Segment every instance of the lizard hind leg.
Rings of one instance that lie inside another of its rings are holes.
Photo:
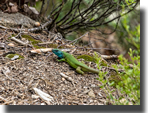
[[[66,60],[63,58],[61,59],[57,59],[57,61],[61,62]]]
[[[77,72],[81,74],[85,74],[84,73],[81,69],[81,67],[77,67],[76,69],[76,73]]]

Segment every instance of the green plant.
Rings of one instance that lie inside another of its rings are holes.
[[[139,54],[140,52],[140,10],[135,10],[135,12],[132,12],[128,14],[123,16],[121,19],[119,24],[118,27],[117,32],[116,30],[118,42],[122,45],[122,47],[126,49],[127,52],[130,49],[128,48],[136,49]],[[114,26],[116,25],[113,23],[109,25]]]
[[[104,76],[108,73],[104,72],[101,72],[100,71],[98,80],[102,83],[101,89],[102,87],[105,91],[109,102],[116,105],[140,105],[140,56],[138,55],[134,55],[136,54],[136,50],[132,50],[130,47],[129,52],[129,54],[131,58],[131,61],[129,61],[126,59],[121,55],[119,56],[120,64],[119,66],[115,64],[111,66],[114,67],[116,69],[120,68],[119,67],[125,71],[123,75],[123,73],[118,73],[116,74],[120,75],[122,80],[121,80],[117,82],[113,82],[115,81],[110,82],[108,79],[104,79]],[[116,96],[112,94],[116,90],[118,90],[118,92],[121,92],[117,95],[120,97],[116,98]],[[99,67],[99,62],[97,62],[97,63]],[[110,90],[113,89],[115,90]]]
[[[130,58],[131,56],[132,61],[128,62],[129,61],[122,57],[124,56],[121,55],[119,56],[120,62],[121,60],[122,67],[125,71],[125,72],[124,76],[121,76],[123,80],[118,83],[118,85],[116,85],[116,88],[120,90],[120,92],[128,96],[125,98],[127,98],[129,102],[130,100],[133,104],[138,105],[140,104],[140,56],[138,55],[134,56],[134,54],[138,54],[136,52],[138,51],[130,49],[129,52]],[[132,66],[132,67],[130,66],[131,64]]]
[[[135,30],[131,31],[128,31],[129,37],[125,39],[131,44],[129,45],[133,45],[131,46],[135,49],[134,53],[135,51],[135,54],[140,54],[140,25],[141,24],[137,25]]]
[[[138,21],[139,21],[139,16],[134,14],[129,14],[131,15],[126,15],[122,18],[118,27],[117,34],[119,41],[128,52],[129,56],[129,59],[124,58],[123,55],[119,55],[120,65],[114,64],[111,66],[117,70],[119,68],[124,70],[124,73],[119,73],[117,72],[115,76],[120,76],[121,79],[117,81],[113,79],[111,81],[107,79],[105,80],[102,78],[100,76],[104,75],[105,77],[106,73],[101,72],[99,75],[99,79],[98,80],[102,82],[103,85],[102,86],[104,89],[108,98],[108,101],[116,105],[140,105],[140,25]],[[118,97],[114,95],[114,91],[110,90],[113,89],[114,89],[119,92],[118,95]],[[110,26],[114,26],[113,24]],[[112,77],[111,74],[110,77]]]
[[[107,97],[108,101],[107,99],[108,102],[113,101],[114,101],[113,97],[114,98],[112,95],[113,89],[111,92],[110,88],[111,87],[108,87],[114,84],[114,82],[111,82],[111,83],[106,79],[105,78],[105,77],[108,73],[109,72],[101,71],[99,73],[99,78],[96,79],[98,80],[102,83],[99,87],[104,90],[105,94],[106,92]],[[101,56],[99,59],[98,56],[95,52],[95,54],[94,58],[96,59],[96,63],[99,70],[101,70],[102,66],[100,64],[101,60]],[[109,84],[109,86],[108,85],[106,84]]]

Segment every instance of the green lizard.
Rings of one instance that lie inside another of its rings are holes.
[[[52,52],[56,55],[58,56],[59,60],[57,61],[65,61],[66,62],[71,66],[77,70],[75,71],[81,74],[84,74],[84,72],[88,72],[97,73],[98,75],[99,71],[100,70],[96,70],[92,68],[91,68],[84,64],[78,61],[75,57],[68,53],[62,51],[58,49],[52,49]]]

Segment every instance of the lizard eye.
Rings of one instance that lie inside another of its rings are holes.
[[[58,50],[55,50],[55,52],[58,52]]]

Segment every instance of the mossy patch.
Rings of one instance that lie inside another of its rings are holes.
[[[23,39],[24,38],[28,40],[32,43],[33,47],[37,49],[44,48],[46,47],[36,45],[39,43],[41,43],[41,41],[33,39],[31,36],[27,35],[21,35]]]
[[[20,57],[16,59],[23,59],[24,57],[18,54],[9,54],[5,56],[5,57],[10,59],[17,55]]]
[[[101,60],[100,65],[101,66],[107,66],[108,64],[103,60]]]
[[[95,57],[90,56],[85,54],[85,55],[76,56],[77,59],[81,59],[81,58],[85,60],[86,61],[92,62],[96,63],[96,61]],[[100,63],[99,61],[100,65],[101,66],[107,66],[106,62],[100,59]]]
[[[122,81],[122,77],[121,76],[123,75],[120,75],[115,72],[111,72],[111,74],[108,79],[108,80],[111,82],[109,83],[114,82],[114,84],[112,86],[116,87],[114,86],[118,85],[119,82]]]
[[[41,41],[33,39],[31,36],[27,35],[21,35],[23,39],[24,38],[28,40],[33,44],[41,43]]]
[[[55,44],[51,43],[53,44],[48,44],[48,47],[51,48],[57,48],[58,46],[59,45]]]
[[[47,47],[52,48],[57,48],[59,45],[52,43],[47,45],[49,46]],[[64,49],[64,46],[60,46],[59,49]]]
[[[85,61],[96,62],[96,59],[94,57],[87,55],[79,55],[81,56],[76,56],[77,59],[81,59],[81,58],[85,60]]]
[[[8,39],[12,39],[10,38],[17,36],[13,34],[12,33],[11,37],[8,37]]]
[[[114,81],[118,82],[122,80],[120,76],[118,75],[111,75],[109,78],[110,81]]]

